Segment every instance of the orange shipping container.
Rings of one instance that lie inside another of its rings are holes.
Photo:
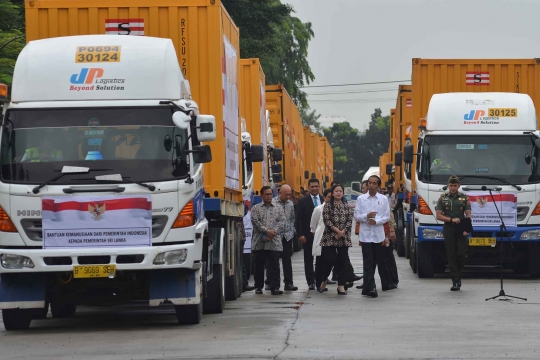
[[[263,145],[265,153],[265,160],[261,163],[253,163],[254,181],[254,189],[257,194],[263,186],[268,185],[267,136],[266,114],[265,103],[265,76],[259,61],[259,59],[240,59],[240,77],[241,81],[240,92],[240,110],[241,116],[246,122],[246,130],[250,135],[252,140],[252,144]]]
[[[218,132],[217,140],[210,143],[214,160],[205,166],[205,188],[211,197],[217,197],[241,202],[241,187],[240,180],[241,152],[239,146],[241,138],[238,113],[239,59],[239,31],[219,0],[192,0],[183,2],[168,0],[112,0],[108,1],[90,0],[67,1],[63,0],[34,0],[25,2],[26,14],[26,31],[27,41],[63,36],[97,34],[141,35],[165,38],[169,38],[173,41],[183,74],[189,80],[193,99],[199,104],[200,112],[215,115]]]
[[[394,150],[393,148],[394,157],[393,161],[395,164],[395,152],[403,152],[403,147],[410,141],[410,131],[412,111],[412,85],[399,85],[398,95],[395,112],[395,124],[393,137],[394,141]],[[403,168],[397,167],[395,174],[395,189],[399,190],[401,185],[404,185]],[[405,163],[402,163],[402,167],[404,167]],[[407,132],[409,136],[407,137]]]

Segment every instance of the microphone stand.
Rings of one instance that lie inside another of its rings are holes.
[[[496,208],[499,217],[501,222],[500,227],[501,236],[500,255],[500,284],[501,288],[499,294],[490,298],[485,299],[486,301],[499,298],[500,297],[505,297],[505,299],[498,299],[504,301],[511,301],[507,298],[512,298],[527,301],[527,299],[519,297],[506,294],[503,287],[503,252],[504,234],[506,234],[506,237],[511,247],[513,248],[506,226],[497,206],[496,202],[492,193],[492,189],[487,189],[489,192],[492,200]]]

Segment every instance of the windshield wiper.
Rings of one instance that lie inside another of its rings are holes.
[[[125,179],[124,178],[120,181],[116,180],[102,179],[94,179],[97,181],[109,181],[127,184],[132,183],[146,188],[153,192],[154,190],[155,192],[156,188],[153,184],[147,184],[143,182],[132,180],[125,180],[127,179],[129,179],[129,177],[125,177],[127,178]]]
[[[482,179],[493,180],[498,181],[504,184],[509,185],[517,189],[517,190],[521,190],[522,188],[518,185],[513,184],[507,181],[506,179],[502,178],[489,176],[477,175],[465,175],[459,178],[461,180],[465,178],[477,178]]]
[[[110,171],[113,169],[93,169],[82,167],[63,166],[61,173],[47,181],[39,185],[34,187],[32,191],[34,194],[38,194],[41,188],[42,188],[58,180],[64,176],[70,174],[81,174],[88,173],[92,171]]]

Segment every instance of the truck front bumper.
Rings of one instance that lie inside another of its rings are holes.
[[[509,236],[510,241],[516,244],[523,243],[540,242],[540,225],[530,226],[507,227],[507,233],[503,234],[498,226],[496,227],[475,227],[473,233],[468,237],[492,238],[496,238],[497,242],[503,241],[504,242],[508,241]],[[418,228],[418,242],[429,241],[431,242],[436,241],[444,242],[442,231],[443,231],[443,225],[438,225],[420,224]],[[521,239],[525,232],[526,238]],[[534,233],[538,230],[538,235]]]

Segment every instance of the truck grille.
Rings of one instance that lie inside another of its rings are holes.
[[[20,223],[24,230],[28,238],[33,241],[42,241],[42,219],[21,219]],[[152,238],[156,238],[160,236],[165,228],[168,220],[168,216],[164,215],[158,215],[152,217]]]

